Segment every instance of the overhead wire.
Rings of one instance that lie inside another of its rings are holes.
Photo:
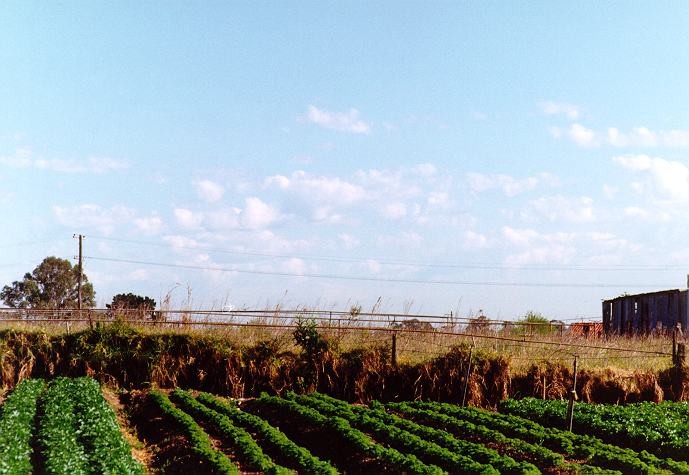
[[[165,243],[116,238],[94,235],[89,235],[88,237],[99,240],[174,249],[179,249],[210,252],[244,256],[289,259],[295,258],[316,261],[351,263],[364,263],[375,262],[382,265],[389,265],[428,268],[466,269],[479,270],[516,270],[539,271],[668,271],[686,269],[686,265],[677,264],[659,265],[617,265],[599,266],[534,264],[528,265],[517,265],[489,263],[427,263],[370,257],[312,256],[314,255],[274,253],[252,250],[238,250],[199,246],[176,245]]]
[[[585,283],[555,283],[533,282],[509,282],[487,281],[470,281],[450,280],[390,278],[357,276],[334,274],[312,273],[301,273],[240,269],[235,267],[231,268],[182,264],[126,259],[89,256],[83,258],[98,261],[113,262],[162,267],[221,272],[229,272],[245,274],[278,276],[287,277],[301,277],[355,281],[426,284],[468,286],[505,287],[567,288],[608,288],[627,289],[632,288],[667,287],[667,285],[659,284]]]

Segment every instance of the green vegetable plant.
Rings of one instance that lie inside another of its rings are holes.
[[[31,445],[31,440],[33,433],[33,422],[37,408],[37,400],[45,386],[44,381],[39,379],[24,379],[7,398],[0,408],[0,473],[25,474],[31,473],[32,469],[31,456],[33,452]]]
[[[234,425],[228,417],[202,404],[187,392],[176,388],[171,394],[171,399],[185,411],[191,415],[206,422],[212,426],[226,439],[230,442],[240,459],[245,462],[247,470],[273,474],[285,475],[293,473],[291,471],[274,463],[262,450],[247,431],[240,427]]]
[[[220,474],[228,474],[235,475],[240,473],[238,467],[231,462],[223,453],[213,448],[209,437],[190,415],[176,407],[165,394],[157,390],[152,390],[149,394],[149,398],[161,411],[163,415],[171,419],[182,431],[186,437],[190,440],[193,450],[200,459],[199,473]]]
[[[489,465],[479,463],[464,455],[452,452],[435,443],[424,439],[408,431],[381,419],[374,414],[372,410],[364,408],[355,408],[351,405],[334,403],[317,397],[301,396],[289,392],[287,397],[329,416],[341,417],[357,428],[372,433],[375,438],[396,448],[413,454],[427,463],[433,463],[453,473],[490,474],[499,474],[497,470]]]
[[[258,400],[258,404],[274,408],[289,413],[306,422],[337,434],[343,442],[349,445],[367,456],[381,460],[395,467],[400,471],[410,474],[442,474],[447,472],[434,465],[425,464],[412,454],[405,454],[393,448],[386,447],[373,441],[369,436],[351,426],[345,419],[335,416],[326,416],[313,409],[303,406],[296,401],[268,395],[264,393]]]
[[[235,405],[231,405],[208,393],[200,393],[197,397],[198,401],[210,408],[226,416],[234,423],[257,435],[262,439],[264,444],[281,454],[283,458],[291,461],[302,472],[317,475],[334,475],[339,472],[330,463],[321,460],[314,456],[305,448],[298,445],[292,441],[282,432],[260,417],[241,410]]]

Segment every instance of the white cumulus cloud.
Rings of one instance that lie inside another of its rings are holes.
[[[689,201],[689,167],[681,162],[673,161],[641,154],[642,155],[627,155],[614,157],[613,161],[623,167],[635,172],[645,174],[647,178],[648,187],[641,186],[637,187],[641,190],[649,188],[654,190],[661,197],[673,200]]]
[[[202,217],[196,214],[191,210],[184,208],[175,208],[173,212],[178,224],[184,228],[194,228],[200,225],[202,220]]]
[[[245,206],[242,210],[240,216],[240,221],[243,226],[250,229],[256,229],[263,228],[278,220],[281,216],[279,211],[275,208],[256,197],[250,197],[245,199]]]
[[[306,120],[327,129],[348,132],[358,134],[369,134],[371,131],[371,125],[363,120],[359,116],[359,111],[353,108],[346,112],[332,112],[317,108],[316,106],[310,105],[306,115]]]
[[[107,208],[96,204],[83,204],[69,207],[53,206],[53,213],[58,222],[63,225],[86,230],[90,229],[94,229],[106,235],[110,235],[118,227],[131,222],[135,214],[133,210],[119,205]]]
[[[538,215],[542,216],[551,221],[564,221],[576,223],[584,223],[593,221],[595,217],[594,206],[594,201],[589,197],[584,197],[572,198],[557,195],[559,196],[542,197],[531,202],[531,209]]]
[[[10,167],[24,169],[31,168],[39,170],[63,173],[88,173],[101,174],[113,171],[122,171],[130,167],[127,161],[104,157],[90,157],[85,160],[45,158],[36,158],[30,149],[16,149],[13,155],[5,156],[0,157],[0,165],[4,165]]]
[[[689,147],[689,130],[680,129],[662,130],[655,130],[642,126],[633,127],[628,131],[623,131],[616,127],[608,127],[607,130],[597,131],[578,123],[574,123],[565,129],[557,127],[549,127],[548,132],[555,138],[567,137],[580,147],[587,148],[593,148],[605,145],[620,148],[649,148],[658,147],[685,148]]]
[[[571,125],[567,131],[568,137],[578,145],[585,148],[591,148],[600,146],[601,141],[598,135],[595,131],[580,124],[576,123]]]
[[[150,217],[138,218],[134,220],[135,225],[143,234],[148,235],[155,235],[159,233],[163,225],[162,219],[157,216],[152,216]]]
[[[296,171],[289,177],[278,175],[272,176],[267,178],[264,183],[266,186],[292,192],[305,198],[310,202],[321,203],[353,203],[361,200],[365,197],[366,193],[363,187],[357,184],[349,182],[338,177],[329,177],[312,175],[304,171]]]
[[[204,201],[209,203],[213,203],[219,201],[223,196],[224,192],[224,188],[219,184],[210,180],[202,180],[194,181],[193,185],[196,190],[198,196]]]
[[[503,174],[487,175],[479,173],[467,173],[466,177],[471,192],[475,194],[494,189],[500,189],[506,196],[511,197],[534,189],[540,185],[551,187],[559,186],[559,179],[555,176],[549,173],[541,173],[537,175],[519,179],[508,175]]]
[[[546,101],[540,103],[539,106],[542,113],[546,115],[564,115],[567,119],[572,120],[577,120],[580,116],[581,112],[579,107],[575,105],[561,102]]]

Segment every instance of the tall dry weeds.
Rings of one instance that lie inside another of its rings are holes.
[[[451,346],[436,356],[422,360],[401,359],[399,366],[393,366],[390,339],[371,332],[369,340],[359,340],[357,347],[336,331],[321,335],[325,344],[311,355],[294,342],[291,335],[266,329],[250,334],[248,327],[235,332],[182,331],[159,328],[139,330],[118,322],[69,334],[14,330],[0,331],[0,386],[5,389],[13,387],[22,379],[32,376],[42,377],[87,375],[131,389],[145,388],[151,385],[197,389],[235,397],[257,396],[263,391],[281,393],[288,390],[304,391],[317,390],[351,401],[428,399],[455,402],[462,401],[469,350],[468,344]],[[506,397],[532,396],[553,399],[566,397],[572,382],[571,366],[554,361],[534,362],[523,371],[501,348],[474,350],[470,375],[467,384],[467,404],[489,408]],[[659,401],[665,399],[680,400],[689,399],[689,370],[675,368],[660,370],[586,367],[578,373],[578,392],[582,400],[593,402],[633,402],[642,400]]]

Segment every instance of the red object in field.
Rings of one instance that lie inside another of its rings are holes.
[[[570,324],[569,329],[570,335],[575,336],[580,336],[588,338],[600,338],[603,334],[603,322],[578,322]]]

